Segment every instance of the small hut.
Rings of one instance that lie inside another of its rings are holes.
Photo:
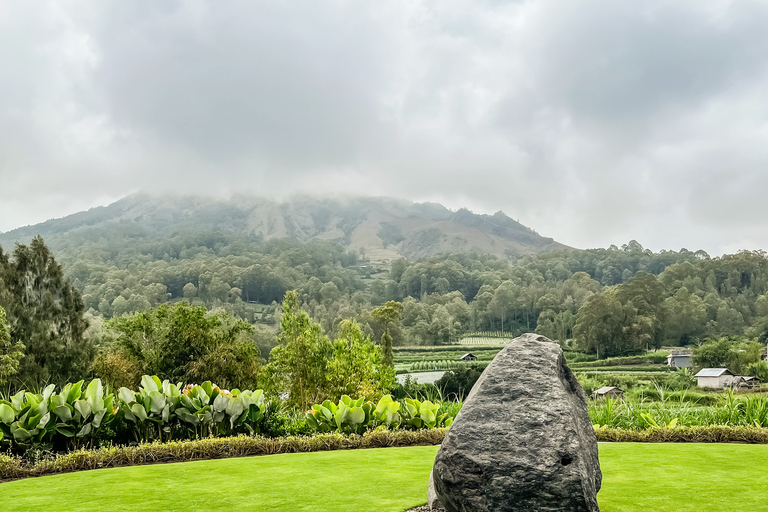
[[[595,399],[603,399],[610,398],[614,399],[619,398],[623,395],[623,391],[616,387],[610,386],[606,386],[594,391],[593,395]]]
[[[698,372],[695,376],[697,378],[698,386],[704,388],[723,389],[731,384],[731,382],[734,376],[727,368],[704,368]]]
[[[670,368],[674,369],[679,368],[691,368],[691,358],[692,354],[689,352],[681,352],[679,353],[672,353],[667,356],[667,364]]]
[[[467,353],[460,357],[460,360],[465,361],[463,362],[476,361],[477,359],[477,357],[471,353]]]
[[[734,376],[730,382],[730,387],[737,389],[750,389],[759,388],[762,382],[758,377],[752,376]]]

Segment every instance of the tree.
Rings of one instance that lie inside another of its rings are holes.
[[[397,321],[404,307],[402,303],[394,301],[389,301],[384,305],[376,308],[370,313],[374,318],[384,326],[384,333],[382,334],[380,347],[382,352],[384,365],[394,368],[394,362],[392,344],[392,338],[390,330],[390,326]]]
[[[221,386],[244,388],[256,386],[260,368],[259,353],[251,336],[253,329],[249,324],[225,312],[209,313],[205,307],[192,305],[186,302],[180,302],[173,305],[162,304],[155,308],[128,316],[110,319],[105,326],[116,338],[107,352],[121,354],[128,360],[137,362],[143,374],[157,375],[164,380],[188,382],[210,380]],[[121,360],[113,358],[113,362],[122,364]]]
[[[690,293],[686,287],[680,287],[674,295],[665,300],[665,307],[667,311],[667,322],[666,331],[668,337],[678,343],[685,343],[691,338],[699,334],[703,331],[706,320],[706,307],[702,299],[696,295]]]
[[[663,341],[663,329],[666,318],[666,310],[664,306],[664,287],[655,276],[644,272],[640,272],[626,282],[618,286],[616,292],[617,299],[624,305],[631,305],[634,310],[634,317],[632,323],[626,326],[625,332],[638,344],[646,349],[660,347]],[[628,246],[638,245],[633,239]]]
[[[381,353],[370,339],[362,331],[358,323],[353,320],[343,320],[340,325],[340,336],[333,343],[333,356],[328,365],[329,396],[335,399],[345,394],[356,398],[361,397],[376,401],[394,385],[395,375],[393,367],[384,362]]]
[[[18,373],[19,364],[24,355],[25,345],[19,341],[12,341],[9,326],[7,322],[5,310],[0,305],[0,385],[4,385],[13,377]]]
[[[590,296],[579,310],[577,316],[577,320],[573,330],[574,335],[579,345],[586,350],[595,351],[599,360],[601,351],[604,357],[620,353],[619,345],[623,337],[622,324],[624,309],[621,304],[610,291]]]
[[[714,368],[723,367],[727,368],[736,375],[746,372],[749,367],[760,361],[762,345],[755,341],[723,337],[715,340],[709,340],[693,350],[692,359],[693,365],[700,368]]]
[[[64,276],[62,270],[40,237],[35,237],[29,246],[17,244],[11,258],[4,254],[0,247],[0,304],[6,311],[12,345],[22,342],[25,347],[25,357],[21,360],[16,378],[25,381],[27,386],[41,385],[46,382],[63,383],[88,377],[94,353],[93,348],[83,337],[88,324],[84,318],[84,305],[80,294]]]
[[[333,346],[319,324],[311,320],[306,312],[301,309],[296,291],[287,291],[283,303],[283,311],[278,338],[278,345],[270,352],[270,361],[265,370],[267,387],[274,393],[287,391],[289,404],[304,410],[313,404],[321,401],[327,395],[328,379],[326,372],[326,362],[333,352]]]

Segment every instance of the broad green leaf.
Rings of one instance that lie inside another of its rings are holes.
[[[33,409],[38,409],[40,402],[34,394],[30,393],[26,393],[25,397],[26,399],[26,406],[27,406]]]
[[[72,411],[67,403],[63,405],[59,405],[54,408],[53,413],[62,421],[67,422],[72,420]]]
[[[87,402],[88,402],[91,408],[92,413],[95,414],[101,412],[105,410],[105,404],[103,398],[97,395],[88,398]]]
[[[12,434],[14,438],[17,442],[24,442],[29,441],[33,437],[31,432],[21,427],[18,427],[15,429],[12,428]]]
[[[241,399],[233,397],[229,399],[226,408],[226,413],[232,418],[237,418],[244,412],[245,408],[243,403]]]
[[[159,391],[159,387],[153,378],[147,375],[143,375],[141,379],[141,386],[148,392],[156,391],[155,392]]]
[[[94,429],[96,429],[100,428],[103,419],[107,411],[105,410],[104,410],[94,415],[94,417],[91,423]]]
[[[56,395],[52,395],[50,398],[50,410],[54,410],[57,406],[60,406],[66,404],[66,395],[58,394]]]
[[[15,411],[9,406],[5,404],[0,404],[0,421],[8,425],[10,425],[16,418]]]
[[[183,408],[181,408],[175,411],[175,415],[181,419],[181,420],[194,426],[199,424],[200,420],[193,414]]]
[[[16,411],[21,411],[24,407],[24,401],[25,391],[20,391],[16,395],[11,396],[11,402],[13,406]]]
[[[91,412],[91,406],[89,402],[85,400],[77,400],[74,404],[75,410],[79,412],[82,419],[85,420],[90,416]]]
[[[43,394],[44,399],[47,399],[51,397],[55,388],[55,384],[50,384],[44,389]]]
[[[59,433],[65,436],[70,438],[75,436],[75,433],[74,428],[69,425],[65,424],[61,423],[63,424],[57,424],[55,430]]]
[[[82,392],[81,392],[84,381],[82,380],[73,384],[68,393],[66,397],[67,404],[72,404],[73,402],[81,397]]]
[[[355,426],[363,424],[365,420],[365,414],[364,410],[360,407],[350,407],[348,415],[348,421]]]
[[[24,423],[24,428],[29,429],[27,430],[32,430],[36,428],[40,422],[42,415],[33,415],[35,416],[30,416]]]
[[[103,388],[102,383],[100,379],[96,378],[91,381],[88,386],[85,392],[85,398],[98,397],[103,397]]]
[[[92,427],[91,423],[86,423],[80,430],[76,435],[76,437],[81,438],[88,435],[91,431]]]
[[[131,412],[130,408],[125,407],[123,411],[124,418],[128,421],[130,421],[135,423],[139,422],[135,415]]]
[[[166,406],[166,396],[158,391],[153,391],[149,393],[149,397],[151,401],[150,409],[152,413],[160,415]]]
[[[118,392],[118,395],[121,400],[128,405],[129,405],[136,401],[136,396],[135,392],[125,387],[121,387]]]
[[[167,403],[164,408],[162,410],[162,415],[161,415],[163,423],[168,423],[168,422],[170,418],[170,407]]]
[[[195,404],[191,398],[190,398],[186,395],[182,394],[180,397],[180,401],[183,407],[189,411],[187,412],[195,412],[200,408],[195,406]]]
[[[229,401],[228,397],[224,395],[217,395],[213,403],[213,408],[215,412],[225,412]]]
[[[141,421],[146,421],[148,417],[144,407],[140,404],[133,404],[130,409],[133,414]]]

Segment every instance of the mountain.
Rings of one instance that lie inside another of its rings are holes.
[[[501,212],[491,215],[480,215],[465,209],[452,211],[437,203],[416,203],[398,199],[379,197],[324,198],[303,196],[281,201],[251,196],[237,196],[227,199],[192,196],[170,197],[138,193],[126,197],[112,204],[0,234],[0,243],[8,252],[16,241],[25,243],[40,234],[53,250],[71,234],[94,235],[119,228],[148,236],[162,237],[183,231],[225,231],[268,239],[290,238],[305,241],[316,239],[335,241],[350,250],[362,253],[373,262],[385,262],[403,256],[410,259],[421,259],[449,251],[471,251],[504,257],[525,255],[569,248],[549,238],[543,237]]]

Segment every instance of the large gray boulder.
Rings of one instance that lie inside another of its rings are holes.
[[[567,366],[560,346],[543,336],[526,334],[511,341],[495,358],[472,389],[449,431],[436,457],[432,477],[437,502],[449,512],[599,512],[596,495],[600,488],[602,477],[599,465],[597,441],[588,415],[585,393]]]

